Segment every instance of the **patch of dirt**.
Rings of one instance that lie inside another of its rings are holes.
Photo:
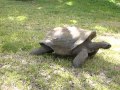
[[[0,64],[0,68],[4,66],[3,64]]]
[[[120,66],[116,66],[115,65],[114,70],[119,71],[120,71]]]

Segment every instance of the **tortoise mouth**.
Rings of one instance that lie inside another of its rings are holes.
[[[109,44],[108,44],[103,48],[108,49],[112,46]]]

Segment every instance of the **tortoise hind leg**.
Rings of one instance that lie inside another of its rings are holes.
[[[31,52],[29,53],[32,55],[39,55],[47,53],[52,53],[53,51],[50,47],[46,46],[41,46],[40,48],[36,49],[35,49]]]
[[[85,61],[87,59],[88,55],[87,49],[83,48],[78,54],[73,61],[73,65],[74,67],[78,67],[82,65]]]

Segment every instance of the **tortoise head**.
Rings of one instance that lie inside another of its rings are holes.
[[[107,42],[103,41],[101,43],[101,47],[104,49],[109,49],[111,46],[111,44]]]

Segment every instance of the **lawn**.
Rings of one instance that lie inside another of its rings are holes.
[[[0,90],[59,90],[120,90],[120,1],[118,0],[0,0]],[[74,25],[83,28],[83,29],[96,30],[98,35],[96,39],[97,41],[102,40],[106,41],[112,44],[112,47],[108,50],[100,50],[97,55],[93,58],[89,58],[82,67],[78,68],[73,68],[71,62],[73,58],[69,57],[55,57],[51,54],[47,54],[40,56],[32,56],[28,53],[34,48],[39,47],[39,41],[43,39],[47,31],[48,31],[57,26],[61,26],[63,25]]]

